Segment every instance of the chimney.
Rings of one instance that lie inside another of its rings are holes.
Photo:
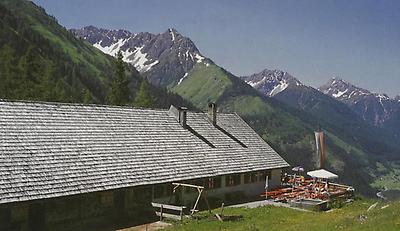
[[[216,127],[217,121],[217,108],[215,103],[209,103],[208,106],[208,116],[214,127],[215,125]]]
[[[185,107],[180,107],[178,108],[172,105],[171,105],[169,110],[168,113],[172,116],[180,123],[182,127],[186,128],[187,126],[187,110],[189,110]]]
[[[187,126],[187,110],[189,110],[185,107],[180,107],[179,110],[179,122],[183,128],[186,128]]]

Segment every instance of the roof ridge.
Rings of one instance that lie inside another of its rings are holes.
[[[56,105],[77,106],[85,106],[103,108],[112,108],[133,109],[151,110],[158,111],[168,111],[168,109],[162,108],[151,108],[139,107],[129,106],[125,105],[125,106],[114,105],[104,104],[84,103],[65,102],[47,101],[24,100],[6,99],[4,99],[0,98],[0,102],[21,103],[33,104],[52,105]]]
[[[128,105],[122,106],[117,105],[101,104],[87,103],[71,102],[67,102],[45,101],[28,100],[10,99],[6,99],[0,98],[0,102],[21,103],[33,104],[52,105],[56,105],[77,106],[87,106],[95,108],[111,108],[130,109],[149,110],[166,112],[170,109],[162,108],[147,108],[143,107],[127,106]],[[189,113],[198,114],[207,114],[207,111],[188,111]],[[229,115],[234,115],[237,113],[231,112],[218,112],[218,114]]]

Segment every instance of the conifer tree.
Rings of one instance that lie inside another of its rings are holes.
[[[153,106],[154,105],[154,101],[153,97],[149,94],[149,87],[148,82],[144,79],[143,79],[140,86],[139,91],[138,91],[134,100],[134,106],[141,107],[146,107],[148,108]]]
[[[122,58],[123,58],[122,53],[119,51],[117,55],[117,58],[115,66],[115,73],[112,82],[112,84],[108,92],[106,100],[108,104],[115,105],[127,105],[129,101],[129,88],[128,86],[129,82],[125,74],[125,65]]]
[[[17,76],[19,76],[20,75],[16,75],[18,67],[14,64],[15,60],[15,53],[13,49],[9,46],[8,45],[4,45],[0,51],[0,98],[7,98],[12,99],[16,96],[12,93],[16,87],[15,81]]]
[[[91,104],[94,103],[94,99],[91,93],[88,89],[84,89],[83,94],[84,95],[83,98],[83,103],[87,104]]]
[[[41,57],[37,53],[37,52],[33,46],[29,46],[26,51],[24,55],[19,59],[18,68],[20,72],[18,77],[16,81],[18,85],[17,89],[15,89],[15,93],[17,98],[35,100],[38,96],[38,92],[35,87],[43,73],[43,65]]]
[[[40,80],[40,85],[38,85],[38,90],[37,88],[38,94],[36,98],[36,99],[46,101],[58,101],[65,102],[67,98],[66,95],[65,90],[65,86],[61,79],[62,78],[57,78],[54,64],[50,63],[49,63],[45,69],[45,71],[41,77]]]

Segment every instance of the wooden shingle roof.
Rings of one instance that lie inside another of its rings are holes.
[[[156,110],[109,106],[11,101],[0,101],[0,204],[5,203],[55,197],[127,187],[160,183],[243,172],[288,167],[287,163],[266,143],[236,114],[217,114],[217,127],[213,127],[206,114],[188,112],[187,123],[191,129],[203,137],[215,147],[212,147],[189,130],[182,127],[173,115],[167,110]]]

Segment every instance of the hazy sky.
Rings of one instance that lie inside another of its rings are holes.
[[[330,77],[338,76],[360,86],[376,92],[384,92],[392,96],[400,93],[400,1],[370,0],[281,0],[272,1],[262,0],[235,1],[231,0],[114,0],[33,0],[46,9],[48,13],[55,16],[61,24],[68,28],[78,28],[88,25],[112,29],[127,29],[133,32],[147,31],[158,34],[172,27],[193,40],[202,53],[236,75],[246,75],[261,71],[265,68],[285,70],[306,84],[317,87],[326,82]]]

